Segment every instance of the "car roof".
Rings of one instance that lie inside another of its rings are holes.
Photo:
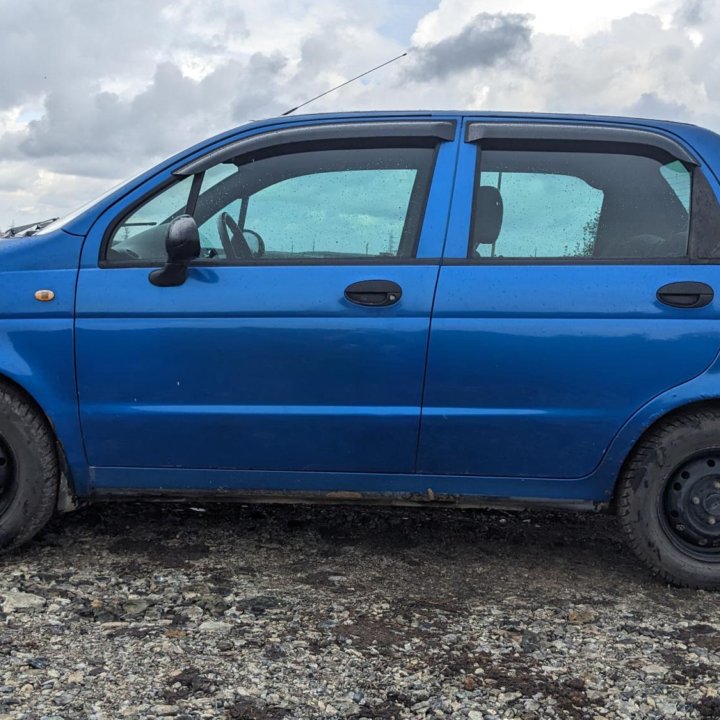
[[[265,118],[260,121],[255,121],[240,127],[245,128],[253,125],[257,122],[263,125],[270,124],[282,124],[286,122],[302,120],[313,121],[352,119],[389,118],[449,118],[469,117],[491,121],[506,120],[514,120],[530,122],[584,122],[641,125],[649,127],[672,129],[678,130],[684,127],[698,127],[689,123],[641,117],[589,114],[526,112],[497,111],[487,110],[359,110],[361,111],[343,112],[302,113]]]

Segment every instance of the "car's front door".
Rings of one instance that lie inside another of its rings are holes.
[[[514,478],[581,478],[592,473],[615,434],[636,411],[655,396],[698,375],[710,365],[720,348],[720,302],[711,295],[720,291],[720,266],[698,260],[716,237],[700,237],[709,226],[700,215],[717,206],[707,176],[688,151],[665,136],[634,128],[584,124],[498,123],[469,121],[466,125],[444,260],[438,283],[431,332],[418,468],[420,472]]]
[[[347,126],[323,139],[317,125],[307,139],[297,126],[265,143],[238,143],[233,156],[198,164],[138,189],[124,204],[102,215],[86,241],[77,292],[77,367],[81,417],[88,458],[99,487],[117,482],[108,468],[175,468],[377,473],[414,472],[430,315],[450,199],[455,125],[451,121],[428,123],[373,123],[353,138]],[[202,254],[179,287],[160,287],[149,282],[149,272],[164,262],[164,232],[170,219],[188,210],[194,215],[201,233]]]

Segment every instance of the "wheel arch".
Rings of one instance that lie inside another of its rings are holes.
[[[64,445],[58,433],[57,426],[52,417],[32,393],[14,378],[0,370],[0,384],[6,387],[16,394],[40,413],[45,420],[54,440],[60,474],[58,481],[58,488],[57,511],[62,512],[67,512],[77,507],[75,477],[72,471]]]
[[[686,414],[694,411],[711,409],[720,411],[720,396],[692,400],[673,407],[658,415],[653,415],[626,452],[614,479],[610,504],[610,511],[614,514],[617,508],[618,489],[627,469],[638,447],[660,426],[666,423],[676,416]]]

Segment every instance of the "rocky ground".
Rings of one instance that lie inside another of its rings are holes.
[[[110,504],[90,508],[58,520],[30,547],[0,560],[0,720],[55,718],[228,718],[238,720],[401,718],[720,718],[720,605],[717,594],[672,589],[651,578],[625,549],[611,517],[540,512],[518,514],[452,510],[269,506],[265,507]]]

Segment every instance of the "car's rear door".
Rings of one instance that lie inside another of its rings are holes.
[[[114,472],[112,468],[226,468],[243,470],[410,473],[414,471],[431,307],[447,220],[456,152],[453,119],[342,124],[290,129],[219,155],[209,164],[203,161],[144,187],[99,219],[85,244],[77,294],[77,367],[81,417],[88,456],[98,487],[127,482],[128,471]],[[180,287],[158,287],[149,281],[149,271],[162,263],[162,227],[168,218],[189,207],[194,192],[193,211],[200,228],[203,252]],[[223,222],[231,234],[238,224],[246,230],[237,258],[227,256],[222,236]],[[173,476],[169,482],[192,486],[197,480]],[[246,484],[270,488],[270,475],[262,481],[247,479]],[[242,257],[249,246],[253,257]]]
[[[638,128],[584,123],[493,122],[469,118],[465,127],[445,256],[438,283],[430,341],[418,469],[428,473],[516,478],[580,478],[593,472],[615,433],[638,408],[663,392],[704,372],[720,349],[719,267],[700,259],[718,231],[703,215],[717,212],[717,203],[706,174],[691,153],[668,135]]]

